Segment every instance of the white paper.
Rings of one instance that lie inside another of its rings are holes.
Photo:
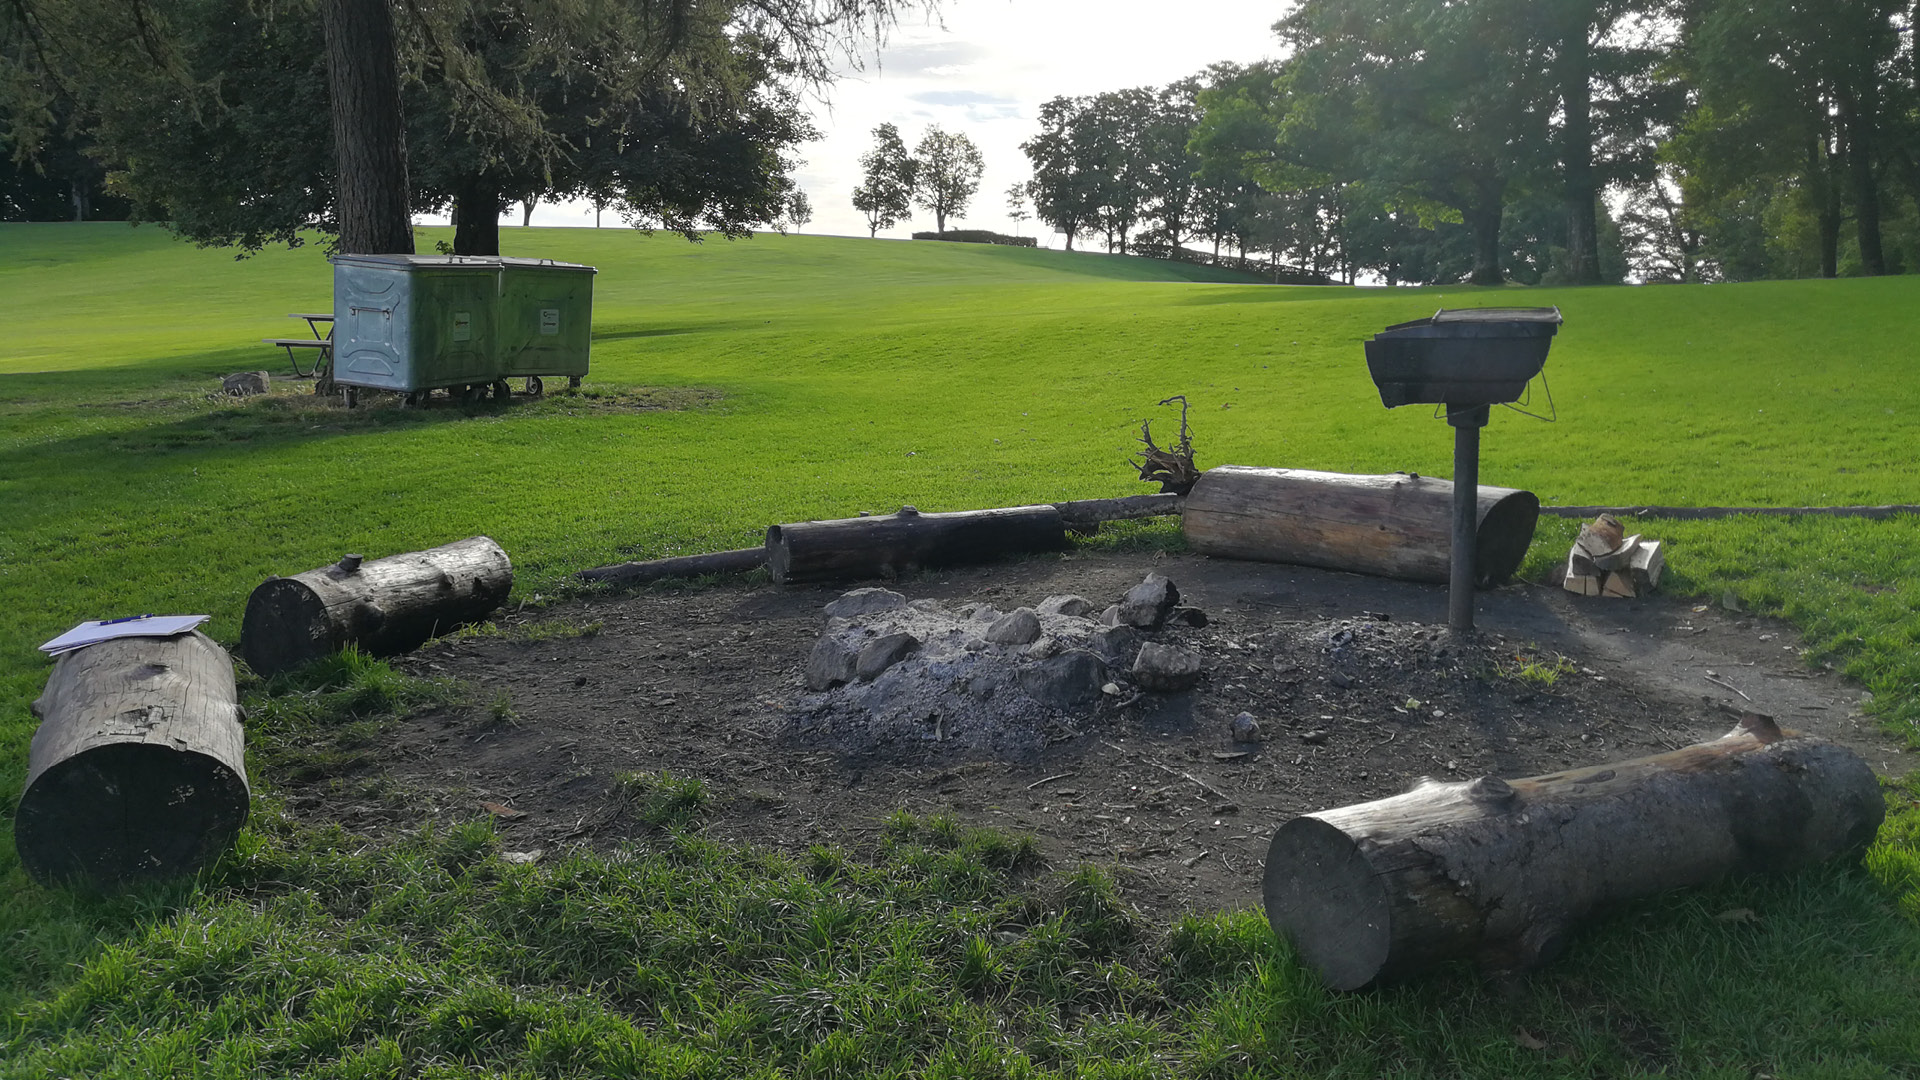
[[[129,637],[168,637],[193,630],[211,619],[209,615],[178,615],[162,616],[145,615],[129,619],[84,622],[40,646],[40,650],[51,655],[57,655],[103,641]]]

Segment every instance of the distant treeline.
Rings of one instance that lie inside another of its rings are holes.
[[[915,240],[932,240],[971,243],[979,243],[1021,247],[1037,247],[1037,239],[1033,237],[1012,236],[986,230],[950,230],[945,232],[914,232],[911,238]]]
[[[1219,65],[1169,85],[1050,100],[1040,109],[1040,131],[1023,145],[1034,174],[1023,190],[1039,219],[1070,239],[1101,239],[1110,251],[1189,257],[1196,247],[1310,278],[1351,281],[1364,274],[1391,282],[1570,283],[1733,280],[1913,272],[1920,266],[1920,96],[1914,51],[1915,0],[1303,0],[1275,27],[1288,61]]]

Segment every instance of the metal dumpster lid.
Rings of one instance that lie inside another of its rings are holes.
[[[1387,326],[1381,334],[1414,328],[1448,324],[1535,323],[1557,326],[1565,323],[1560,311],[1557,306],[1528,308],[1494,307],[1459,309],[1440,309],[1431,317]]]
[[[409,254],[336,254],[328,257],[330,263],[395,269],[402,268],[456,268],[496,270],[502,260],[497,256],[427,255]]]
[[[507,257],[502,256],[496,260],[500,265],[521,268],[541,268],[580,271],[591,273],[598,273],[594,266],[541,258]]]

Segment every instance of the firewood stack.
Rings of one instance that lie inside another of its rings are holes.
[[[1602,514],[1591,523],[1583,525],[1569,555],[1563,582],[1564,589],[1579,595],[1629,598],[1646,594],[1657,588],[1664,566],[1663,545],[1658,541],[1645,539],[1639,534],[1625,535],[1622,523],[1611,514]]]

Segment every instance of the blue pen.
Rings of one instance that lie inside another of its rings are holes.
[[[111,625],[153,618],[153,614],[142,614],[111,619],[102,621],[99,625]]]

